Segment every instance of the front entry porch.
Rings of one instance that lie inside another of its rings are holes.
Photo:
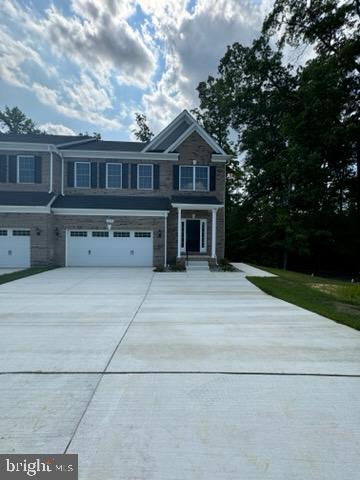
[[[211,203],[201,203],[202,197],[195,197],[192,203],[178,203],[173,202],[172,206],[177,209],[177,258],[189,258],[203,260],[211,258],[216,260],[217,230],[217,211],[224,206],[215,198]]]

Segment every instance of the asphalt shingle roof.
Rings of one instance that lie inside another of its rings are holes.
[[[222,205],[222,201],[221,203],[215,196],[205,196],[185,195],[179,195],[175,196],[171,196],[171,203],[189,204],[210,205]]]
[[[0,133],[0,141],[9,142],[39,143],[58,145],[65,143],[90,139],[93,137],[87,136],[51,135],[39,134],[24,134],[4,133]]]
[[[126,196],[120,195],[116,196],[104,195],[66,195],[64,196],[59,196],[52,205],[52,208],[63,208],[86,209],[108,209],[131,210],[162,210],[160,211],[170,210],[170,205],[169,198],[165,197],[141,196]]]
[[[0,191],[0,205],[5,206],[44,206],[48,205],[50,201],[54,198],[55,194],[54,193],[40,192],[24,192],[4,191]]]
[[[65,146],[66,147],[61,147],[61,150],[67,150],[65,149],[76,150],[80,150],[103,151],[116,151],[135,152],[139,152],[143,150],[147,143],[138,142],[116,141],[109,141],[98,140],[94,141],[81,144]]]

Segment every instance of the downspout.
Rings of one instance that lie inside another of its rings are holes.
[[[167,218],[168,214],[167,212],[164,218],[164,250],[165,248],[164,257],[164,266],[166,269],[167,265]]]
[[[61,168],[61,195],[64,196],[64,158],[61,153],[61,161],[62,159]]]
[[[53,189],[53,153],[52,148],[49,144],[48,150],[49,148],[50,154],[50,168],[49,177],[50,175],[49,184],[49,192],[47,193],[52,193]]]

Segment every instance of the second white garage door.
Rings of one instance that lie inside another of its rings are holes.
[[[66,234],[66,266],[113,267],[121,266],[130,267],[153,266],[153,236],[151,231],[102,231],[68,230]]]
[[[0,227],[0,267],[5,268],[21,268],[30,267],[30,230],[26,229],[4,229]]]

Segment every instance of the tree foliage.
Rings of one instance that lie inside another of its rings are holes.
[[[273,11],[265,20],[262,35],[249,47],[236,43],[228,48],[218,67],[218,75],[200,83],[198,87],[200,105],[196,112],[198,117],[213,136],[226,148],[231,144],[241,160],[237,176],[238,184],[230,195],[232,199],[227,214],[227,254],[234,258],[244,258],[276,264],[280,259],[286,269],[287,263],[326,267],[330,258],[334,267],[347,261],[349,268],[354,268],[354,259],[360,250],[359,237],[356,233],[360,212],[360,187],[359,70],[359,18],[355,2],[338,2],[334,0],[275,0]],[[297,46],[306,42],[314,48],[314,57],[301,68],[285,64],[282,51],[285,45]],[[276,34],[279,42],[275,50],[270,36]],[[344,226],[352,234],[345,240],[343,233]]]
[[[6,105],[4,110],[0,110],[0,128],[2,133],[14,133],[18,134],[31,133],[36,134],[43,133],[36,126],[35,122],[31,119],[17,107],[10,108]]]
[[[144,142],[150,142],[152,138],[154,135],[147,123],[147,119],[145,114],[135,113],[135,119],[137,126],[137,128],[132,130],[132,132],[139,141]]]

